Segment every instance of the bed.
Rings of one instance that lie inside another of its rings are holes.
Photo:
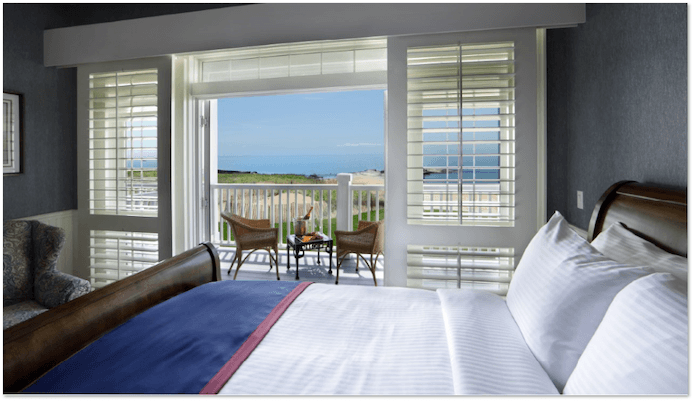
[[[558,211],[535,236],[522,257],[506,299],[489,293],[465,290],[424,290],[401,288],[369,288],[289,282],[243,282],[221,281],[219,260],[214,247],[206,243],[140,273],[89,294],[4,331],[4,393],[211,393],[248,395],[430,395],[687,394],[687,215],[685,191],[624,181],[611,186],[595,205],[586,240],[574,233]]]

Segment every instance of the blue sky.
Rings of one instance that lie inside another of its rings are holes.
[[[330,155],[384,153],[384,90],[371,90],[249,97],[220,99],[218,103],[218,156],[253,155]]]

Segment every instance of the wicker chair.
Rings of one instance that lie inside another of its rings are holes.
[[[280,280],[278,263],[278,230],[274,228],[270,228],[270,219],[264,219],[254,220],[245,218],[235,215],[221,212],[221,215],[227,223],[231,226],[236,244],[236,254],[228,272],[229,275],[234,264],[238,260],[238,264],[234,276],[234,281],[243,262],[256,250],[267,250],[270,256],[270,268],[272,268],[272,262],[275,262],[277,276],[277,280]],[[252,250],[245,258],[242,258],[242,250]],[[274,248],[275,256],[271,255]]]
[[[339,268],[346,255],[353,253],[357,255],[356,266],[356,271],[358,271],[360,257],[372,273],[375,286],[377,286],[376,276],[375,274],[378,255],[383,254],[384,232],[384,221],[373,222],[359,220],[357,231],[345,231],[335,230],[337,252],[336,257],[337,274],[336,275],[336,284],[338,284],[339,272]],[[370,259],[369,264],[362,254],[370,254]]]

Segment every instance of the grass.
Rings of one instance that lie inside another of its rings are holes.
[[[280,184],[324,184],[324,179],[311,178],[303,175],[295,175],[291,174],[279,175],[251,174],[228,174],[220,173],[218,176],[218,183],[237,183],[250,184],[257,183]],[[131,177],[133,171],[134,177],[141,177],[143,171],[143,177],[149,177],[153,178],[157,177],[157,170],[147,170],[141,171],[136,170],[132,171],[127,171],[127,176]]]
[[[359,223],[359,215],[353,215],[353,231],[356,231]],[[287,230],[287,223],[284,223],[282,227],[282,232],[283,242],[287,243],[286,242]],[[226,222],[224,222],[223,240],[228,240],[228,234],[229,230]],[[336,229],[336,218],[331,218],[331,230],[333,233]],[[328,235],[327,228],[327,221],[324,221],[322,230],[324,234]],[[384,209],[379,209],[379,220],[384,220]],[[375,215],[376,211],[370,211],[370,220],[374,220]],[[318,231],[319,226],[315,226],[315,229],[310,231]],[[275,222],[274,227],[277,228],[279,224]],[[363,216],[367,214],[364,212]]]
[[[152,170],[136,171],[135,169],[134,173],[134,177],[138,178],[142,176],[145,178],[148,177],[153,178],[157,177],[157,172],[156,170]],[[127,176],[131,178],[131,175],[132,171],[127,171]]]
[[[236,183],[251,184],[255,183],[278,184],[323,184],[323,179],[311,178],[303,175],[283,174],[268,175],[262,174],[232,174],[218,173],[218,183]]]

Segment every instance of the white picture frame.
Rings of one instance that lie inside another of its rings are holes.
[[[3,174],[9,174],[20,173],[21,149],[21,114],[20,95],[11,93],[3,92]]]

